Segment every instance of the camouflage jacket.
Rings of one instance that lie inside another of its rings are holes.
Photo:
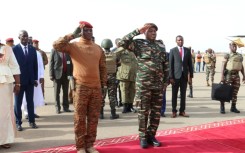
[[[210,67],[214,67],[216,62],[216,56],[215,55],[211,53],[210,55],[210,53],[206,53],[208,58],[210,59],[210,63],[206,63],[206,66]]]
[[[120,46],[131,51],[133,51],[136,56],[138,63],[138,67],[136,81],[138,87],[146,87],[152,89],[160,89],[164,86],[167,86],[168,78],[168,62],[166,54],[165,46],[161,40],[156,40],[153,42],[151,42],[145,39],[132,39],[136,36],[140,34],[139,30],[137,29],[125,36],[123,38],[119,43],[119,47]]]

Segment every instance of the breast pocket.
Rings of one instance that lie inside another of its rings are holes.
[[[141,59],[151,59],[152,55],[152,52],[150,48],[146,47],[145,48],[145,49],[141,51],[140,56]]]

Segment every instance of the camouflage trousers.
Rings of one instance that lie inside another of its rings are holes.
[[[111,110],[111,111],[115,111],[115,108],[117,104],[117,89],[116,78],[116,74],[114,73],[112,74],[108,74],[107,77],[107,89],[106,93],[103,93],[103,95],[104,95],[108,94],[109,102]],[[102,106],[101,106],[103,110],[104,105],[105,107],[105,102],[106,96],[104,96],[102,100]]]
[[[135,95],[135,82],[131,81],[120,81],[121,94],[122,102],[123,104],[128,103],[134,104],[133,103]]]
[[[232,97],[232,104],[236,104],[237,100],[237,96],[240,86],[240,77],[238,73],[239,72],[232,74],[227,74],[225,80],[226,78],[225,83],[231,84],[233,88]]]
[[[155,136],[157,130],[159,125],[160,120],[160,116],[161,110],[162,105],[163,91],[159,89],[151,89],[144,87],[140,87],[138,92],[137,93],[139,92],[140,99],[139,106],[140,107],[138,111],[139,131],[139,137],[142,139],[146,139],[146,138],[151,136]],[[148,124],[148,120],[149,118],[149,122]]]
[[[78,151],[81,148],[87,148],[92,147],[94,142],[95,142],[97,133],[97,128],[100,109],[101,105],[102,96],[101,92],[101,88],[91,88],[81,85],[76,85],[74,101],[74,127],[75,135],[76,147]]]
[[[214,81],[215,69],[215,68],[210,66],[206,66],[206,81],[209,81],[209,74],[211,78],[212,83]]]

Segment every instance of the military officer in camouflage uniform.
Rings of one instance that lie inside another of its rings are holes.
[[[121,65],[118,69],[117,74],[117,80],[119,80],[120,81],[121,95],[123,105],[123,109],[122,113],[132,112],[132,111],[136,112],[136,111],[133,107],[133,103],[135,95],[135,85],[136,77],[137,65],[137,61],[135,56],[134,53],[130,52],[127,50],[121,47],[120,47],[115,50],[118,60],[119,58]]]
[[[101,44],[101,46],[104,50],[106,58],[107,76],[107,91],[103,91],[103,97],[101,109],[100,115],[100,119],[103,119],[104,117],[104,110],[106,94],[108,93],[110,107],[111,109],[111,114],[110,119],[116,119],[120,117],[118,116],[120,115],[116,114],[117,94],[116,74],[117,67],[117,63],[116,54],[109,49],[113,47],[112,41],[109,39],[104,39]]]
[[[232,85],[233,89],[232,98],[231,108],[230,111],[236,113],[240,113],[240,111],[236,108],[237,98],[238,91],[240,87],[240,79],[239,72],[241,72],[243,76],[243,80],[242,78],[243,83],[245,83],[245,77],[243,63],[243,56],[240,54],[236,52],[237,48],[237,46],[235,42],[231,42],[229,45],[231,53],[225,55],[222,67],[221,76],[221,82],[227,83]],[[225,102],[221,101],[220,109],[220,113],[223,114],[225,114],[225,108],[224,103]]]
[[[141,28],[137,29],[123,37],[119,44],[122,48],[128,49],[134,52],[137,58],[138,62],[138,67],[136,79],[136,83],[137,95],[139,92],[140,104],[140,108],[138,111],[139,128],[139,132],[140,144],[142,148],[147,148],[149,143],[150,144],[157,147],[161,145],[161,142],[157,141],[155,137],[157,129],[159,125],[162,102],[163,92],[166,88],[168,84],[168,63],[166,60],[166,53],[164,45],[161,40],[156,40],[156,37],[158,28],[155,24],[151,23],[147,23]],[[133,39],[134,37],[144,33],[146,39]]]
[[[209,81],[209,74],[211,78],[211,85],[214,81],[215,69],[216,57],[213,53],[212,49],[210,48],[206,51],[208,52],[204,55],[204,59],[206,66],[206,78],[207,86],[210,86]]]

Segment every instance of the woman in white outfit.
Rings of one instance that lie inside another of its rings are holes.
[[[13,101],[13,92],[17,95],[20,89],[20,76],[19,78],[20,71],[19,66],[14,55],[11,47],[2,45],[0,43],[0,98],[1,96],[0,105],[0,146],[3,148],[10,148],[10,143],[14,143],[15,133],[15,123]]]

